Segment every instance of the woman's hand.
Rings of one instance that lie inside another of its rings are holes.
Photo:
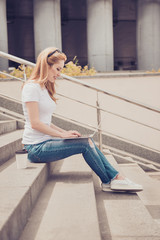
[[[77,138],[81,136],[81,135],[78,131],[72,130],[68,130],[70,131],[65,131],[61,133],[61,138]]]

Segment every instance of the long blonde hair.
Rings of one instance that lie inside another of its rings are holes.
[[[63,53],[58,49],[54,47],[50,47],[45,49],[39,54],[39,55],[37,59],[36,65],[32,72],[31,77],[30,75],[30,80],[34,80],[35,82],[39,83],[42,88],[44,87],[47,89],[50,96],[54,101],[56,101],[55,94],[56,93],[55,88],[55,84],[48,81],[48,72],[49,66],[51,66],[56,63],[60,60],[62,60],[66,61],[67,58],[65,54]]]

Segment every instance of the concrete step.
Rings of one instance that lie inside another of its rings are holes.
[[[22,142],[21,144],[22,138],[23,130],[17,130],[15,131],[1,135],[0,138],[0,165],[2,164],[11,158],[15,155],[15,151],[22,148]]]
[[[102,193],[99,184],[97,184],[97,176],[94,175],[95,188],[96,194],[96,199],[98,206],[98,213],[100,224],[100,228],[102,235],[102,239],[113,240],[139,240],[143,239],[148,240],[159,240],[160,236],[160,228],[158,222],[154,220],[153,216],[150,213],[146,207],[141,197],[140,199],[140,194],[146,195],[148,189],[144,188],[143,192],[136,193],[132,193],[112,192],[110,189],[108,192]],[[112,155],[107,155],[107,158],[111,163],[116,168],[125,174],[130,179],[143,184],[143,175],[141,178],[137,179],[134,174],[135,174],[135,170],[133,164],[131,164],[130,171],[126,171],[124,167],[117,165]],[[135,164],[137,169],[139,169],[139,166]],[[148,178],[147,174],[144,173],[146,176]],[[160,196],[157,194],[157,198]]]
[[[143,203],[139,198],[137,194],[119,193],[114,193],[110,192],[106,193],[102,193],[98,188],[96,192],[97,196],[98,208],[100,221],[102,226],[101,227],[102,239],[113,240],[143,240],[141,239],[150,240],[159,240],[160,236],[160,228],[158,224],[153,219],[146,208]]]
[[[91,171],[87,164],[84,161],[81,155],[76,155],[64,160],[63,164],[59,171],[54,171],[52,176],[43,191],[35,207],[27,225],[23,233],[20,238],[20,240],[45,240],[53,239],[60,240],[67,240],[65,239],[74,240],[101,240],[96,206],[94,189],[92,175]]]
[[[0,107],[4,108],[8,110],[13,111],[16,113],[21,114],[23,114],[22,106],[21,101],[14,99],[9,97],[9,95],[7,96],[0,94]]]
[[[0,172],[0,231],[0,239],[7,240],[17,240],[23,229],[26,223],[34,205],[39,195],[47,180],[49,172],[49,165],[45,164],[31,164],[25,169],[21,170],[17,169],[15,159],[14,162]]]
[[[15,162],[0,172],[0,208],[0,239],[7,240],[29,240],[53,239],[60,240],[68,239],[70,240],[74,239],[95,240],[105,239],[110,240],[159,240],[160,234],[159,219],[154,220],[148,209],[138,194],[120,193],[109,191],[105,193],[101,191],[100,184],[98,177],[93,174],[94,178],[92,178],[92,174],[90,169],[86,164],[80,154],[55,163],[49,164],[30,164],[28,168],[23,170],[17,170]],[[118,165],[113,157],[108,154],[107,158],[116,168],[120,168],[125,173],[128,165]],[[134,181],[134,176],[135,169],[129,168],[129,172],[125,175]],[[49,173],[52,173],[51,177],[46,185],[47,178]],[[136,182],[143,183],[136,179]],[[41,195],[39,195],[42,189]]]
[[[156,191],[160,188],[160,181],[157,180],[152,178],[147,174],[146,174],[144,170],[135,163],[123,164],[117,164],[117,163],[112,155],[107,155],[107,158],[111,164],[126,176],[133,181],[143,185],[144,190],[140,192],[137,193],[141,200],[143,201],[144,205],[160,205],[160,191]]]
[[[134,162],[138,163],[138,165],[145,170],[146,167],[145,166],[152,164],[156,169],[160,169],[160,160],[159,162],[160,157],[157,158],[157,161],[153,160],[155,159],[151,157],[150,160],[142,157],[137,156],[139,155],[128,153],[130,152],[119,150],[120,149],[110,148],[111,147],[107,148],[104,144],[104,150],[103,148],[104,153],[108,154],[113,155],[116,160],[118,164],[125,163]]]
[[[4,120],[2,121],[1,119],[0,124],[0,135],[10,132],[15,131],[17,128],[17,124],[15,120]]]
[[[0,114],[3,114],[5,117],[5,115],[9,118],[13,118],[18,120],[19,119],[24,120],[24,116],[22,111],[21,113],[16,112],[16,109],[15,108],[11,108],[11,110],[4,107],[0,107]]]
[[[9,120],[14,120],[12,118],[4,113],[3,112],[2,108],[0,106],[0,121]]]
[[[0,107],[0,120],[16,120],[17,124],[17,128],[19,129],[23,129],[24,127],[24,116],[25,115],[21,114],[14,112],[15,110],[14,108],[12,111],[2,107]]]
[[[123,157],[123,160],[120,161],[116,161],[120,164],[131,163],[137,163],[145,172],[156,171],[154,172],[160,171],[160,168],[156,168],[158,167],[154,166],[154,162],[153,164],[149,163],[144,163],[140,161],[135,161],[130,157]],[[117,158],[115,159],[117,160]]]
[[[121,167],[124,173],[128,175],[135,181],[139,182],[143,185],[144,189],[144,191],[137,193],[139,197],[148,210],[151,215],[153,219],[158,220],[160,221],[160,190],[159,192],[160,186],[160,181],[159,181],[156,179],[154,179],[149,176],[139,167],[135,164],[133,165],[125,164],[121,166]]]
[[[158,172],[149,172],[148,175],[152,178],[156,179],[160,181],[160,171]]]
[[[160,188],[160,182],[157,180],[150,177],[136,164],[122,164],[120,166],[125,174],[126,175],[131,176],[129,177],[135,181],[140,182],[143,186],[144,187],[144,191],[137,193],[145,205],[159,205],[160,208],[160,191],[158,191]]]
[[[15,155],[14,157],[10,159],[1,165],[0,166],[0,172],[1,172],[9,166],[14,162],[15,162]]]

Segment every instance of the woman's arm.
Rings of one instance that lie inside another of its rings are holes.
[[[60,132],[65,132],[67,131],[57,126],[52,123],[51,123],[50,127],[53,129],[54,129]]]
[[[81,135],[78,131],[72,130],[67,131],[61,128],[60,128],[52,123],[51,124],[50,126],[54,129],[55,129],[60,132],[65,134],[65,133],[69,132],[73,134],[75,134],[80,137]]]
[[[39,116],[39,111],[38,102],[26,102],[26,105],[30,121],[31,125],[32,128],[45,134],[55,137],[65,138],[70,137],[77,137],[81,135],[76,131],[66,131],[58,127],[53,124],[50,125],[52,126],[49,126],[40,121]]]
[[[71,134],[72,137],[75,137],[75,135],[78,137],[82,136],[81,135],[78,131],[72,130],[67,131],[61,128],[60,128],[55,125],[51,123],[51,125],[50,126],[54,129],[58,131],[63,134],[64,137],[67,137],[68,135],[69,134]],[[67,134],[67,136],[65,135]]]

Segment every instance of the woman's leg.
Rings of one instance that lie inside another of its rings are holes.
[[[109,163],[107,159],[104,155],[99,149],[94,142],[93,140],[94,145],[96,150],[99,155],[99,156],[101,159],[101,160],[103,163],[106,169],[110,169],[109,170],[108,174],[111,174],[109,173],[115,170],[113,166]],[[117,178],[119,174],[118,173],[117,171],[117,176],[116,176]],[[121,178],[124,179],[124,178],[125,177]]]
[[[102,152],[98,149],[93,140],[94,139],[88,139],[89,145],[90,146],[89,151],[84,154],[83,155],[83,156],[86,161],[90,166],[93,170],[93,171],[97,173],[98,172],[94,171],[93,166],[94,165],[101,167],[101,170],[107,174],[107,179],[105,178],[102,179],[102,175],[101,177],[97,174],[101,179],[102,181],[102,183],[110,183],[111,180],[115,178],[119,174],[117,170],[114,169],[105,157]],[[89,163],[90,161],[90,165]]]
[[[91,168],[100,178],[103,183],[108,183],[117,176],[118,172],[111,166],[105,157],[98,149],[95,144],[93,140],[89,139],[80,139],[76,138],[76,139],[67,140],[59,139],[55,139],[44,142],[39,144],[26,146],[26,150],[27,149],[29,153],[28,152],[29,159],[33,162],[49,162],[56,161],[62,159],[63,159],[72,155],[79,154],[81,153],[87,163]]]

